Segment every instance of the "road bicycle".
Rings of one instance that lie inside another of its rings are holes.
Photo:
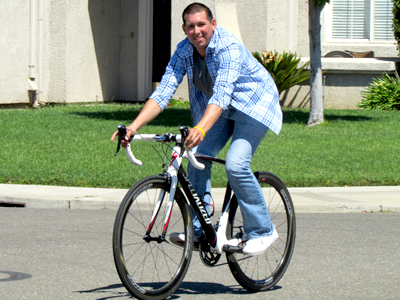
[[[174,293],[181,284],[188,269],[195,246],[199,250],[200,258],[205,265],[211,267],[217,265],[222,253],[225,253],[230,270],[237,282],[249,292],[265,291],[274,287],[284,274],[288,266],[294,249],[296,229],[294,206],[287,188],[279,178],[271,173],[263,171],[254,173],[262,189],[271,218],[279,234],[279,238],[265,253],[255,256],[243,255],[242,250],[246,238],[243,229],[243,223],[238,202],[228,182],[226,189],[221,215],[214,225],[211,218],[215,210],[208,214],[204,204],[194,190],[184,168],[183,159],[187,159],[197,168],[203,168],[202,159],[225,165],[224,160],[185,150],[184,141],[188,134],[188,127],[180,127],[180,133],[154,134],[136,134],[125,151],[130,161],[139,167],[143,163],[133,155],[129,145],[134,141],[155,141],[163,144],[163,163],[163,173],[142,179],[133,185],[122,201],[116,216],[113,233],[113,251],[116,268],[122,283],[131,295],[139,299],[165,299]],[[204,231],[199,243],[194,243],[192,213],[196,214]],[[170,238],[173,232],[183,233],[184,237],[182,244],[177,246]],[[125,138],[126,126],[118,125],[119,135],[118,153],[121,138]],[[170,149],[172,153],[168,163],[167,159]]]

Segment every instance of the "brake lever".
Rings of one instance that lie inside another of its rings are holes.
[[[189,161],[191,162],[194,167],[200,170],[204,170],[205,166],[205,165],[197,161],[191,149],[186,151]],[[180,129],[182,137],[182,155],[185,150],[185,141],[189,133],[189,130],[187,126],[181,126]]]
[[[185,147],[185,141],[189,133],[188,131],[188,127],[186,126],[181,126],[180,129],[181,134],[182,138],[181,140],[182,144],[182,150],[184,153]]]
[[[118,133],[119,131],[118,137],[118,141],[116,153],[113,155],[115,156],[117,155],[121,147],[121,141],[124,140],[125,140],[126,134],[127,133],[125,125],[118,125]],[[133,138],[133,136],[131,136],[129,140],[129,142],[131,142]]]

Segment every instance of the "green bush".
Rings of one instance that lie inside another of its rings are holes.
[[[185,101],[180,98],[178,99],[171,99],[168,106],[175,106],[186,107],[190,107],[189,101]]]
[[[357,104],[358,107],[366,109],[391,110],[400,110],[400,77],[396,71],[394,78],[385,73],[382,78],[374,79],[370,86],[366,88],[367,91],[362,92],[362,101]]]
[[[400,52],[400,44],[399,46],[400,38],[400,0],[392,0],[393,4],[393,11],[392,9],[393,15],[393,22],[392,26],[394,34],[395,39],[397,42],[397,48]]]
[[[276,50],[274,53],[265,51],[263,51],[261,55],[257,52],[253,52],[253,56],[266,68],[273,78],[280,94],[281,92],[286,90],[295,85],[309,78],[310,76],[310,71],[305,69],[309,63],[309,62],[298,68],[300,61],[300,56],[298,59],[296,54],[284,51],[282,55],[277,53]]]

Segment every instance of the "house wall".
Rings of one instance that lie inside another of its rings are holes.
[[[235,0],[206,0],[201,2],[210,8],[213,13],[214,17],[217,21],[217,25],[221,26],[235,34],[251,52],[273,49],[281,50],[286,49],[291,42],[288,37],[288,28],[289,20],[285,16],[289,14],[285,6],[282,10],[282,2],[278,0],[255,0],[251,1]],[[175,49],[177,44],[186,37],[182,29],[182,13],[186,6],[194,2],[190,0],[172,0],[172,54]],[[175,98],[188,100],[188,93],[187,80],[186,76],[175,94]],[[293,9],[294,14],[292,19],[297,20],[296,11],[297,10]],[[293,1],[293,8],[297,7],[296,0]],[[293,27],[298,21],[291,21]],[[281,36],[287,37],[282,40]]]
[[[38,47],[40,43],[38,36],[39,27],[38,22],[38,1],[34,1],[34,73],[33,84],[40,85],[39,101],[44,102],[61,103],[102,101],[117,99],[124,99],[135,100],[138,94],[138,47],[139,29],[138,22],[139,0],[43,0],[43,32],[41,62],[42,76],[38,76]],[[28,91],[29,66],[30,58],[30,1],[16,0],[3,3],[0,9],[0,26],[4,35],[0,40],[2,52],[4,59],[0,60],[1,75],[0,80],[0,104],[28,104],[32,99],[32,92]]]
[[[0,104],[28,104],[33,98],[34,93],[29,91],[35,84],[40,86],[39,101],[44,102],[86,102],[116,100],[143,101],[151,94],[148,77],[151,70],[152,10],[151,1],[127,0],[43,0],[41,76],[38,76],[38,20],[34,21],[34,50],[33,77],[28,86],[30,58],[30,21],[31,1],[35,4],[35,18],[38,17],[38,1],[14,0],[4,2],[0,8],[0,27],[3,35],[0,44],[3,58],[0,62]],[[213,12],[218,24],[234,33],[251,52],[264,50],[291,51],[296,53],[307,60],[309,55],[308,24],[308,5],[306,0],[203,0]],[[327,103],[340,107],[335,90],[342,90],[345,95],[353,95],[350,103],[356,103],[360,98],[358,90],[363,88],[383,71],[371,60],[371,71],[363,75],[363,86],[357,77],[359,73],[352,66],[326,71],[326,92],[333,90]],[[360,43],[346,44],[329,41],[327,37],[326,7],[321,17],[322,29],[322,55],[334,50],[374,51],[376,57],[397,57],[397,51],[394,43]],[[185,36],[182,30],[181,12],[193,0],[172,0],[172,30],[171,52],[175,51],[176,46]],[[187,83],[185,78],[174,98],[188,99]],[[299,92],[292,92],[285,97],[293,97],[291,104],[305,102],[298,98]],[[345,75],[347,87],[341,83],[340,89],[335,86]],[[303,85],[299,87],[307,96],[307,86]],[[386,69],[393,72],[393,63]]]
[[[120,21],[121,17],[119,0],[92,0],[86,1],[74,0],[49,2],[48,17],[49,23],[45,27],[49,28],[48,40],[43,45],[48,45],[45,63],[45,80],[41,100],[53,102],[74,102],[101,101],[118,97],[119,85],[120,45],[119,37],[120,33]]]
[[[375,78],[381,77],[383,73],[394,74],[396,67],[399,62],[398,53],[395,42],[348,42],[334,41],[329,38],[330,27],[328,26],[330,14],[330,4],[327,4],[321,14],[321,39],[322,43],[321,48],[322,54],[323,86],[324,108],[356,109],[357,105],[362,99],[362,94]],[[309,107],[310,103],[310,90],[309,81],[306,81],[301,84],[296,86],[281,94],[281,103],[286,106],[299,107]],[[299,0],[299,26],[297,32],[299,41],[306,41],[303,43],[299,43],[297,53],[301,55],[304,61],[309,60],[308,13],[307,1]],[[375,58],[325,58],[324,56],[333,51],[347,51],[362,52],[373,51]]]
[[[396,70],[396,66],[395,62],[400,63],[399,59],[354,58],[353,58],[322,58],[323,80],[323,90],[324,108],[355,109],[362,98],[362,92],[366,91],[366,87],[376,78],[380,77],[384,73],[394,74]],[[307,80],[298,85],[291,88],[285,91],[281,94],[281,104],[290,107],[309,107],[310,103],[310,92],[309,81]]]
[[[29,1],[18,0],[6,1],[0,6],[0,28],[2,28],[2,36],[0,39],[0,48],[2,59],[0,59],[0,103],[17,103],[26,102],[28,98],[28,94],[26,86],[26,81],[29,75],[29,12],[30,10]]]
[[[251,52],[272,51],[276,50],[280,53],[287,51],[295,52],[305,61],[309,60],[308,11],[308,0],[287,0],[251,1],[251,6],[249,1],[231,0],[203,1],[213,12],[218,24],[239,36],[244,44]],[[398,51],[394,42],[367,43],[363,42],[357,43],[346,43],[329,40],[329,28],[327,24],[329,5],[326,5],[321,15],[321,25],[322,57],[332,51],[345,50],[359,52],[374,51],[375,57],[380,58],[391,58],[390,62],[374,59],[367,59],[361,62],[360,59],[351,59],[357,61],[342,61],[338,59],[328,60],[323,57],[325,108],[334,108],[354,109],[361,98],[361,92],[376,78],[381,76],[383,72],[393,74],[396,68]],[[300,85],[296,86],[281,94],[281,103],[286,106],[299,107],[309,107],[310,100],[309,95],[310,89],[308,80]],[[180,28],[182,20],[178,15],[191,1],[181,1],[175,0],[173,4],[173,11],[176,15],[172,21],[175,34],[173,34],[172,45],[176,45],[185,36]],[[188,96],[186,78],[178,90],[175,97],[187,100]],[[223,17],[221,22],[218,18],[225,13],[231,15],[231,22],[227,22]]]

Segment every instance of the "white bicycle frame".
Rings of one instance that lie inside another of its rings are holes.
[[[173,203],[178,183],[178,172],[184,158],[188,158],[194,167],[202,170],[205,166],[198,162],[191,150],[185,151],[181,156],[181,146],[175,145],[172,150],[170,161],[168,167],[167,173],[171,181],[170,190],[170,195],[168,201],[168,206],[164,222],[164,231],[168,225],[168,224],[172,210]],[[216,231],[217,240],[215,247],[211,247],[211,251],[221,254],[223,251],[225,245],[236,247],[241,243],[241,240],[236,238],[228,240],[226,236],[226,231],[228,223],[228,211],[230,204],[230,199],[228,204],[227,204],[218,221],[218,227]],[[145,140],[150,141],[162,141],[164,137],[153,134],[143,134],[141,135],[135,135],[132,141],[141,141]],[[164,198],[164,193],[161,193],[154,209],[150,222],[151,225],[153,223],[159,209]],[[136,165],[141,166],[142,162],[134,157],[129,145],[125,148],[125,152],[131,162]],[[181,140],[181,135],[176,135],[177,145]]]

